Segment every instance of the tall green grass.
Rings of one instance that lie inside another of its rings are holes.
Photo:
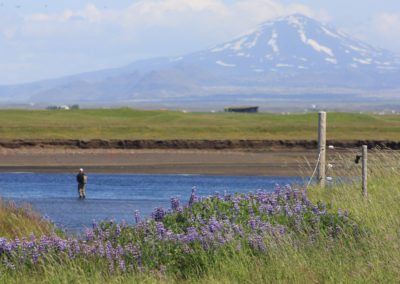
[[[17,206],[14,201],[4,200],[0,199],[0,236],[10,238],[21,238],[27,236],[31,233],[33,233],[36,235],[51,234],[53,232],[54,226],[48,222],[43,220],[41,216],[33,210],[29,204],[24,204],[21,206]]]
[[[40,269],[26,269],[5,274],[1,281],[5,283],[153,283],[159,282],[182,283],[352,283],[398,283],[400,276],[400,162],[400,156],[397,152],[387,151],[378,151],[370,154],[369,165],[368,197],[362,197],[360,181],[356,179],[343,183],[331,184],[322,189],[316,185],[307,189],[307,195],[314,204],[320,200],[326,201],[329,212],[336,212],[340,209],[346,209],[350,217],[358,226],[361,234],[346,234],[339,238],[332,239],[322,235],[315,239],[310,239],[308,234],[299,234],[290,239],[277,241],[273,239],[265,239],[267,243],[272,244],[265,254],[243,249],[238,251],[234,245],[225,249],[211,257],[201,253],[196,256],[199,266],[194,260],[186,267],[184,275],[171,268],[164,275],[156,269],[152,272],[148,271],[143,273],[109,273],[106,262],[100,260],[96,262],[80,259],[73,261],[66,259],[62,261],[49,259]],[[350,159],[346,158],[336,169],[335,165],[329,174],[333,176],[359,176],[361,172],[360,166],[353,163]]]
[[[2,140],[6,139],[161,139],[267,139],[271,140],[288,139],[295,139],[316,140],[318,113],[313,113],[285,115],[265,113],[250,114],[230,113],[185,113],[177,111],[145,111],[126,108],[119,109],[97,109],[37,111],[19,110],[0,110],[0,136]],[[381,116],[370,114],[346,113],[334,112],[328,114],[328,137],[334,137],[334,139],[343,139],[400,140],[400,116],[394,115],[385,115]]]

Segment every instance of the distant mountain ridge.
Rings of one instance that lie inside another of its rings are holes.
[[[272,101],[314,100],[333,101],[351,100],[356,101],[363,98],[386,99],[396,100],[400,84],[400,57],[393,53],[370,45],[353,38],[331,27],[302,15],[296,14],[262,23],[251,32],[205,50],[179,57],[168,57],[137,61],[120,68],[105,70],[28,84],[11,86],[0,86],[0,102],[67,103],[103,102],[124,103],[143,105],[166,105],[216,103],[227,104],[251,102],[257,104],[266,104]]]

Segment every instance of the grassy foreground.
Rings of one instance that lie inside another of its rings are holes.
[[[29,204],[26,204],[22,206],[16,206],[15,202],[3,200],[0,197],[0,236],[10,238],[21,238],[30,234],[30,233],[34,233],[35,235],[52,234],[54,227],[50,224],[42,219],[40,215],[33,211]]]
[[[38,111],[16,110],[0,110],[0,138],[5,139],[158,139],[248,139],[289,140],[294,139],[317,140],[318,113],[281,115],[264,113],[250,114],[216,113],[186,113],[175,111],[144,111],[125,108],[119,109],[97,109]],[[349,113],[328,113],[327,122],[327,139],[345,139],[400,140],[400,115],[380,115]]]
[[[0,238],[0,281],[6,283],[143,283],[166,282],[205,283],[267,283],[271,282],[296,283],[397,283],[400,278],[400,194],[399,155],[394,152],[381,152],[370,158],[368,196],[365,200],[361,195],[359,182],[331,185],[324,189],[314,186],[304,191],[295,187],[276,188],[272,194],[263,191],[240,195],[218,194],[211,197],[199,198],[193,193],[189,205],[183,207],[178,198],[171,198],[171,210],[167,212],[160,208],[155,209],[150,221],[140,221],[139,211],[131,215],[138,221],[135,226],[110,222],[94,224],[94,229],[86,231],[86,240],[64,239],[55,235],[41,238],[32,234],[28,238],[15,241]],[[331,175],[359,176],[359,169],[350,163],[339,169],[333,168]]]

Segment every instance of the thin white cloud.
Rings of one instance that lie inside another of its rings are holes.
[[[195,26],[197,30],[204,30],[219,33],[219,27],[225,32],[230,28],[229,33],[239,33],[265,20],[294,13],[300,13],[314,17],[314,11],[305,5],[283,5],[275,1],[267,0],[243,0],[230,5],[224,3],[218,0],[141,0],[135,2],[124,10],[100,10],[93,3],[80,10],[73,10],[67,9],[61,14],[47,14],[43,13],[24,16],[24,27],[22,31],[27,34],[48,36],[52,33],[57,34],[66,31],[77,33],[92,32],[86,27],[92,25],[114,25],[126,30],[140,32],[150,28],[176,27],[180,29],[189,29]]]

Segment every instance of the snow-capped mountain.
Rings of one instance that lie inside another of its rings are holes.
[[[257,73],[283,71],[296,71],[301,70],[320,71],[353,70],[390,71],[399,70],[400,64],[399,58],[387,51],[366,44],[330,27],[302,15],[297,14],[271,21],[263,23],[253,31],[231,41],[218,45],[207,50],[177,59],[186,60],[208,67],[217,67],[221,69],[236,69],[240,72],[253,72]]]
[[[328,101],[356,101],[367,97],[372,101],[382,99],[399,100],[398,93],[400,86],[400,57],[391,52],[375,47],[353,38],[333,28],[302,15],[297,14],[262,23],[246,34],[229,41],[198,52],[173,58],[158,58],[134,62],[122,68],[105,70],[19,86],[0,86],[0,99],[4,101],[16,100],[23,101],[51,103],[62,102],[125,102],[133,104],[160,105],[215,103],[227,104],[238,103],[267,104],[274,100],[285,101],[317,100]]]

